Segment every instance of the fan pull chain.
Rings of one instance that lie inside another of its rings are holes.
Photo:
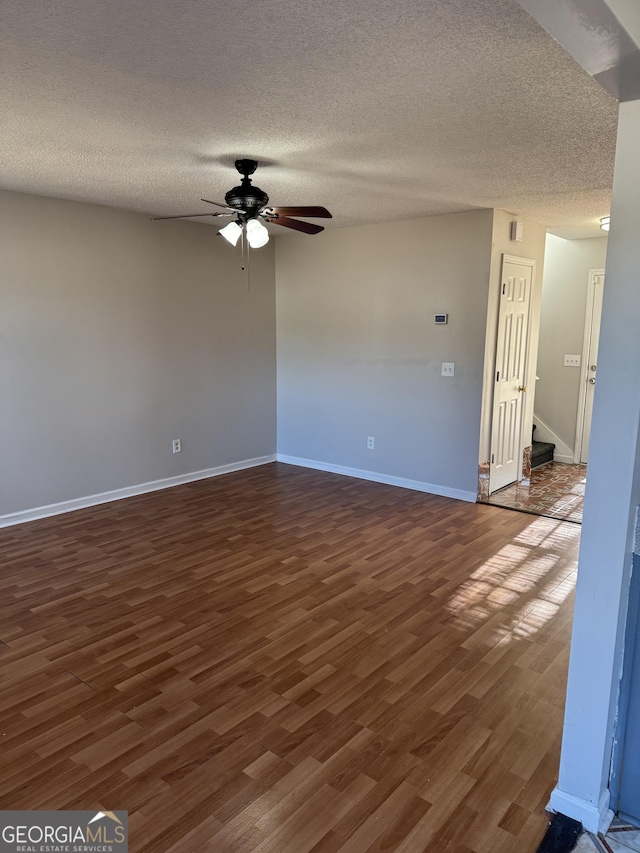
[[[247,272],[247,278],[248,292],[252,291],[251,290],[250,255],[251,255],[249,246],[246,243],[245,229],[243,228],[240,239],[241,241],[241,270]],[[246,262],[245,259],[245,252],[246,254]]]

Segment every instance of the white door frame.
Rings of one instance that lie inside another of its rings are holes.
[[[588,275],[587,302],[586,306],[581,363],[581,378],[579,392],[575,439],[573,460],[574,464],[580,463],[582,452],[582,446],[586,407],[586,382],[589,365],[589,358],[591,339],[591,328],[592,324],[596,281],[597,276],[605,276],[605,269],[590,269]]]
[[[519,442],[519,457],[518,476],[514,482],[520,482],[523,478],[524,448],[531,443],[531,439],[526,443],[524,436],[524,427],[527,414],[530,413],[531,423],[533,419],[533,404],[529,402],[535,393],[535,373],[531,376],[530,349],[532,330],[533,303],[534,299],[536,276],[536,263],[535,259],[516,256],[508,254],[503,254],[500,269],[500,275],[496,284],[501,290],[502,286],[504,266],[507,262],[531,267],[532,271],[531,288],[531,295],[529,305],[525,353],[525,368],[524,372],[527,382],[527,389],[521,411],[521,418]],[[495,401],[495,394],[492,395],[491,416],[490,455],[493,451],[493,417]],[[497,354],[499,327],[499,317],[498,319],[494,348],[494,366]],[[491,462],[489,468],[489,479],[488,492],[492,494],[491,481]],[[492,381],[495,392],[495,366]]]

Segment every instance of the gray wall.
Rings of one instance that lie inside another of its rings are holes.
[[[102,207],[18,194],[0,192],[0,515],[275,453],[275,297],[273,244],[253,253],[251,292],[240,269],[239,254],[216,235],[214,228],[187,222],[152,222],[145,216]],[[172,455],[171,439],[182,438],[183,453]]]
[[[276,249],[278,370],[278,454],[416,481],[475,495],[493,212],[487,210],[327,232],[314,238],[293,237],[278,242]],[[441,377],[442,361],[455,362],[455,378]],[[449,313],[449,325],[435,327],[432,316],[437,312]],[[375,437],[375,450],[366,450],[367,436]]]
[[[567,240],[548,234],[543,282],[540,336],[537,369],[539,378],[536,390],[535,413],[569,448],[574,449],[579,392],[583,369],[563,366],[564,354],[582,354],[589,269],[604,269],[607,247],[607,237],[579,240]]]

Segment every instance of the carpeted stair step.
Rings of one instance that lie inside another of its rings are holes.
[[[540,442],[535,440],[535,431],[536,427],[534,424],[532,435],[531,468],[533,469],[552,461],[554,457],[555,444],[548,442]]]

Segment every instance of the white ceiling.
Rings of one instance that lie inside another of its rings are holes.
[[[261,161],[253,181],[268,193],[272,204],[321,204],[334,212],[333,228],[494,206],[542,223],[563,237],[602,236],[596,220],[608,212],[618,105],[514,0],[231,0],[41,0],[0,0],[0,186],[6,189],[98,203],[159,215],[207,211],[200,196],[219,200],[239,180],[232,163],[239,155]]]

